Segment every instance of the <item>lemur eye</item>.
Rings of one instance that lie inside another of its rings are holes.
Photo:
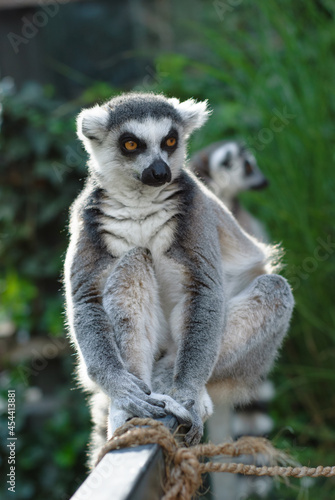
[[[177,142],[175,137],[169,137],[168,139],[167,137],[166,144],[168,147],[172,147],[176,145],[176,141]]]
[[[138,148],[138,146],[137,142],[130,140],[128,140],[123,144],[126,150],[127,149],[129,151],[133,151]]]
[[[244,165],[245,167],[245,172],[246,176],[250,176],[253,172],[253,170],[252,166],[249,161],[246,160]]]
[[[161,144],[161,148],[167,152],[168,154],[172,154],[176,149],[178,144],[178,133],[176,129],[175,128],[171,128],[167,135],[162,139]]]

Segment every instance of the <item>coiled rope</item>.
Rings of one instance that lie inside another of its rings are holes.
[[[149,444],[157,444],[162,447],[166,460],[166,481],[164,486],[165,492],[162,500],[190,500],[202,484],[201,475],[208,472],[223,472],[248,475],[292,477],[298,478],[307,477],[328,477],[335,476],[335,466],[329,467],[319,466],[315,468],[303,467],[263,466],[247,465],[240,463],[217,463],[209,461],[204,464],[202,460],[206,457],[222,456],[235,457],[242,455],[254,455],[258,453],[266,455],[273,461],[287,461],[286,455],[282,452],[275,449],[267,439],[260,437],[253,437],[245,436],[232,443],[227,442],[219,445],[210,444],[202,444],[186,448],[180,444],[162,422],[151,419],[134,418],[115,431],[113,437],[107,442],[100,452],[97,463],[110,451],[123,448]]]

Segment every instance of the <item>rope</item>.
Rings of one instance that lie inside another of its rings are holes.
[[[186,448],[179,444],[171,433],[162,423],[152,419],[134,418],[116,430],[113,436],[102,449],[97,460],[97,465],[107,452],[118,449],[148,444],[157,444],[162,447],[166,460],[166,473],[165,494],[162,500],[190,500],[202,484],[201,475],[208,472],[224,472],[247,475],[293,477],[297,478],[306,477],[328,477],[335,476],[335,466],[331,467],[319,466],[315,468],[301,467],[264,466],[260,467],[238,463],[226,463],[202,462],[204,457],[225,456],[235,457],[242,455],[254,455],[258,453],[266,455],[273,461],[282,461],[288,459],[284,453],[275,449],[267,439],[259,437],[242,437],[235,442],[216,445],[209,443]]]

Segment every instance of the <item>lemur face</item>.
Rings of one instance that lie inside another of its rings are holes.
[[[91,158],[91,167],[107,187],[116,182],[133,189],[140,189],[144,185],[153,189],[162,187],[175,179],[183,165],[185,154],[186,140],[192,131],[202,125],[206,120],[209,113],[206,108],[206,102],[198,103],[192,100],[181,103],[176,99],[168,99],[160,95],[140,93],[117,97],[102,106],[98,106],[81,112],[78,118],[78,136],[83,142]]]
[[[213,151],[208,160],[209,164],[209,175],[213,181],[219,193],[223,193],[227,196],[234,197],[242,191],[250,189],[260,189],[265,188],[268,184],[267,180],[260,170],[254,157],[246,148],[237,142],[226,142]]]
[[[159,120],[149,117],[142,122],[134,120],[128,121],[123,124],[118,131],[110,134],[109,140],[115,144],[114,152],[115,158],[134,179],[141,182],[146,185],[154,187],[158,187],[171,182],[172,178],[176,177],[182,165],[185,152],[185,144],[182,127],[176,122],[168,118]]]

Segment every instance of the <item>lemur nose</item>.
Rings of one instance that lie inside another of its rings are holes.
[[[264,189],[269,186],[269,181],[266,179],[263,180],[258,184],[252,187],[253,190],[260,190]]]
[[[168,165],[162,160],[158,159],[153,162],[149,167],[144,170],[141,177],[141,181],[145,184],[152,186],[160,186],[171,181],[171,171]]]

